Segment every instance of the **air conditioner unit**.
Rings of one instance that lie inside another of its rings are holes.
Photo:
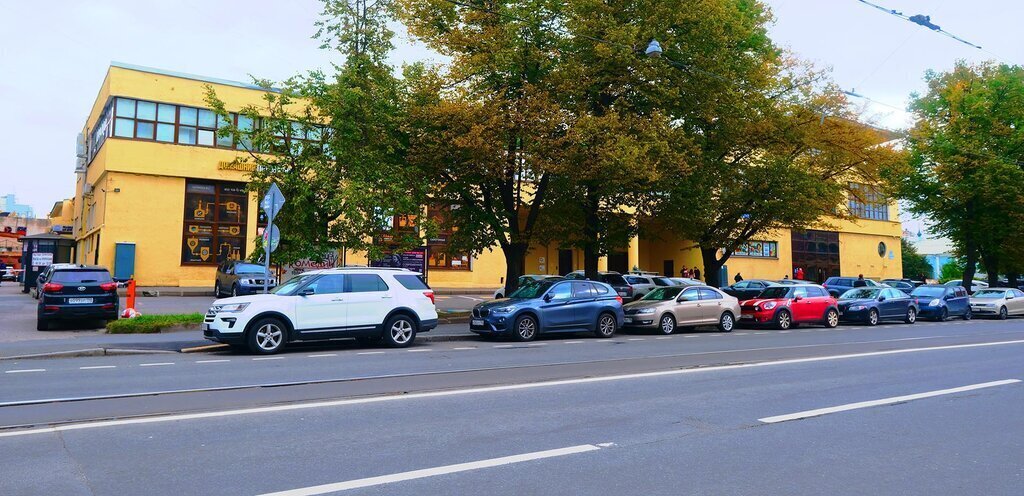
[[[80,157],[76,158],[76,162],[75,171],[77,173],[82,173],[86,172],[87,167],[86,162],[86,158],[80,156]]]
[[[94,187],[92,183],[86,183],[83,187],[83,195],[91,195],[93,191]]]
[[[81,159],[87,158],[87,147],[85,137],[83,133],[79,133],[77,136],[76,149],[76,156]]]

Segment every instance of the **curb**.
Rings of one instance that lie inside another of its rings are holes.
[[[68,358],[102,356],[115,356],[132,355],[155,354],[166,354],[179,353],[176,351],[170,350],[148,349],[97,348],[89,348],[85,349],[73,350],[33,354],[9,356],[0,357],[0,361],[11,360],[41,359],[58,358]]]

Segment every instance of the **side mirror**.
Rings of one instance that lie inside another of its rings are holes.
[[[804,297],[800,295],[796,295],[795,297],[794,295],[794,301],[799,301],[804,299]]]
[[[883,302],[886,301],[887,298],[884,296],[879,296],[878,299],[879,302]]]
[[[543,300],[547,303],[551,302],[553,298],[552,297],[550,293],[548,293],[543,296]]]
[[[297,294],[300,296],[304,296],[302,297],[310,296],[315,294],[315,290],[311,287],[307,287],[302,290]]]

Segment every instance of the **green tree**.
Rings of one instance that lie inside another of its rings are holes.
[[[973,280],[979,260],[986,266],[990,283],[995,283],[1000,271],[1019,272],[1022,263],[1020,250],[1014,246],[1021,233],[1024,216],[1024,174],[1021,167],[1024,156],[1024,71],[1021,67],[986,63],[975,65],[959,62],[951,71],[943,73],[927,72],[928,91],[922,95],[914,94],[911,107],[917,121],[908,136],[910,155],[909,162],[886,172],[890,189],[908,203],[911,212],[929,218],[933,232],[950,239],[964,260],[959,278]]]
[[[902,272],[904,278],[916,279],[922,276],[930,276],[933,272],[933,268],[926,258],[917,251],[916,247],[905,239],[901,238]]]
[[[345,59],[332,76],[316,71],[290,78],[275,89],[270,81],[256,81],[267,91],[263,104],[238,109],[238,125],[221,131],[221,138],[232,138],[248,153],[237,161],[256,164],[248,187],[261,194],[273,182],[277,183],[288,200],[277,220],[283,238],[274,258],[284,263],[304,258],[320,259],[327,251],[344,248],[365,250],[374,259],[388,246],[379,242],[387,234],[391,247],[400,248],[421,244],[418,233],[412,231],[392,233],[390,219],[396,215],[417,215],[423,202],[421,181],[405,166],[407,139],[402,127],[405,120],[405,89],[386,59],[392,45],[390,1],[326,0],[316,35],[323,43],[322,48],[338,52]],[[225,119],[230,111],[211,88],[207,96],[208,103]]]
[[[960,280],[965,272],[965,265],[963,260],[959,258],[955,258],[942,265],[940,269],[940,282],[944,283],[953,280]]]

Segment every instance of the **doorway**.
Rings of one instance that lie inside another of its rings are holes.
[[[558,275],[565,276],[574,270],[573,261],[573,250],[569,249],[560,249],[558,252]]]
[[[663,265],[663,275],[666,277],[675,277],[674,260],[664,260]]]
[[[626,252],[613,252],[608,254],[608,270],[624,274],[629,271],[628,264],[628,256]]]

